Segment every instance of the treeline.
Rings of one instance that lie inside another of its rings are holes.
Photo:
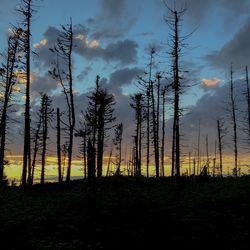
[[[79,127],[76,123],[76,118],[74,94],[74,82],[72,61],[74,44],[74,37],[72,19],[68,25],[62,25],[60,34],[54,47],[49,49],[53,55],[53,67],[49,71],[50,77],[60,84],[67,109],[62,112],[59,107],[53,108],[53,99],[46,93],[41,93],[40,108],[36,115],[36,122],[31,127],[31,94],[30,90],[31,78],[31,35],[32,17],[36,11],[33,4],[34,0],[22,0],[20,6],[17,11],[21,17],[22,21],[17,27],[13,26],[9,36],[7,49],[3,55],[3,60],[0,73],[2,78],[1,82],[3,91],[1,97],[2,104],[0,122],[0,183],[5,184],[4,168],[7,162],[5,158],[7,125],[11,111],[11,107],[15,101],[15,96],[18,90],[17,85],[21,74],[22,81],[25,82],[25,96],[23,164],[21,182],[24,186],[33,184],[39,154],[41,158],[40,184],[44,184],[45,176],[46,157],[48,153],[49,129],[52,125],[52,121],[56,120],[56,127],[57,143],[56,147],[58,168],[58,182],[65,180],[69,183],[71,176],[74,142],[75,137],[81,138],[80,151],[82,155],[84,167],[84,177],[89,179],[100,178],[104,175],[103,164],[105,145],[112,130],[113,136],[105,175],[109,176],[111,172],[111,163],[115,164],[116,168],[114,174],[118,175],[122,174],[122,160],[123,123],[117,120],[114,113],[115,107],[115,96],[100,84],[100,75],[96,77],[95,87],[88,97],[88,103]],[[183,50],[187,36],[181,36],[181,21],[186,9],[177,10],[169,8],[166,4],[168,15],[165,20],[169,27],[170,43],[168,49],[168,56],[171,62],[171,77],[167,79],[164,72],[155,72],[157,49],[154,45],[150,47],[148,67],[143,76],[138,76],[137,86],[139,91],[131,96],[130,105],[134,113],[135,127],[130,158],[126,163],[127,175],[141,176],[145,158],[146,176],[150,176],[151,155],[154,155],[155,177],[165,176],[166,146],[171,147],[172,156],[171,175],[178,179],[181,175],[181,146],[180,117],[184,113],[180,103],[181,97],[188,87],[182,80],[183,71],[180,65]],[[224,129],[222,120],[217,121],[219,156],[219,167],[217,171],[216,159],[213,159],[213,167],[212,172],[209,164],[211,160],[207,152],[207,163],[201,167],[200,158],[200,131],[199,134],[197,155],[192,157],[189,152],[189,169],[186,175],[201,175],[215,174],[223,175],[223,165],[222,161]],[[233,71],[231,68],[231,108],[234,136],[233,135],[235,163],[234,175],[238,176],[238,148],[237,123],[233,79]],[[173,106],[172,144],[166,145],[166,118],[167,104]],[[248,79],[248,72],[246,67],[248,118],[248,133],[250,139],[250,95]],[[63,162],[67,162],[66,174],[64,171]],[[62,136],[66,136],[66,142],[62,144]],[[147,154],[144,158],[144,148]]]

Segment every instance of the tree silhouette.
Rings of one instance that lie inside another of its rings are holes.
[[[166,100],[167,86],[163,87],[161,92],[162,100],[162,136],[161,153],[161,171],[163,178],[165,175],[164,163],[165,149],[165,127],[166,123],[165,116],[166,108],[165,110]]]
[[[48,130],[48,125],[51,120],[52,119],[54,110],[51,107],[51,99],[45,94],[43,94],[41,100],[41,107],[40,111],[41,115],[42,133],[42,150],[41,169],[41,184],[44,184],[45,176],[45,170],[46,152],[47,148]]]
[[[113,141],[117,151],[116,156],[115,162],[116,166],[116,175],[120,175],[120,171],[122,159],[122,144],[123,128],[123,123],[121,123],[117,125],[115,129],[115,137]]]
[[[152,74],[154,62],[154,56],[156,52],[156,49],[154,45],[153,45],[149,47],[149,57],[148,72],[144,72],[146,76],[147,75],[148,75],[148,79],[144,79],[143,77],[139,76],[139,85],[143,87],[142,91],[147,94],[144,94],[146,101],[145,115],[146,121],[146,173],[147,177],[149,177],[149,173],[150,153],[150,144],[151,146],[150,139],[150,134],[152,119],[151,120],[152,114],[152,100],[151,93],[152,95],[153,82],[152,77],[153,79],[153,72]]]
[[[62,175],[62,171],[61,154],[61,120],[60,116],[61,118],[60,110],[61,109],[57,108],[57,128],[56,126],[57,132],[57,154],[58,170],[58,180],[60,184],[63,180]]]
[[[246,65],[245,69],[246,75],[246,93],[245,93],[247,104],[247,125],[248,139],[248,143],[250,143],[250,92],[249,79],[248,72],[248,68]]]
[[[142,128],[143,116],[143,112],[144,104],[143,106],[144,99],[142,94],[141,93],[137,93],[131,96],[132,103],[130,105],[135,111],[136,129],[136,133],[134,137],[135,143],[135,175],[140,176],[141,174],[141,170],[142,150]]]
[[[165,19],[170,29],[170,34],[169,34],[171,38],[170,51],[169,55],[173,63],[172,65],[173,77],[173,84],[172,84],[174,95],[174,108],[173,127],[172,150],[172,176],[180,177],[180,117],[181,113],[180,104],[180,96],[182,92],[183,88],[181,81],[180,59],[183,45],[183,43],[187,37],[181,37],[180,34],[181,18],[184,14],[187,8],[184,8],[178,11],[174,8],[174,9],[169,8],[165,1],[163,2],[168,10],[169,14]]]
[[[66,180],[68,182],[70,181],[72,160],[73,146],[74,132],[76,119],[75,118],[75,109],[74,102],[73,85],[72,62],[73,38],[72,20],[70,20],[70,24],[62,25],[62,29],[57,41],[57,43],[54,49],[51,48],[50,51],[54,53],[56,56],[55,68],[49,72],[53,77],[59,81],[63,89],[63,92],[65,96],[67,104],[68,122],[66,125],[68,130],[69,141],[68,150],[68,164]]]
[[[89,145],[91,149],[97,147],[96,164],[97,162],[97,177],[102,177],[103,162],[104,144],[107,131],[112,128],[111,124],[115,121],[116,117],[114,115],[114,104],[115,106],[114,96],[105,89],[100,87],[99,84],[100,77],[97,75],[96,82],[96,87],[92,94],[88,97],[89,101],[85,116],[86,125],[90,131],[89,133],[91,141]]]
[[[223,155],[222,157],[223,151],[222,140],[223,134],[222,136],[223,125],[220,120],[217,120],[217,124],[218,136],[218,140],[219,146],[218,144],[219,150],[219,165],[220,175],[222,178],[223,174]]]
[[[32,185],[34,181],[34,176],[36,165],[37,155],[39,150],[41,134],[42,119],[41,112],[38,112],[38,116],[39,116],[35,131],[33,138],[34,143],[33,150],[32,168],[31,181],[29,184]]]
[[[1,142],[0,147],[0,186],[3,182],[4,172],[5,155],[6,133],[7,126],[8,110],[12,99],[12,95],[14,90],[14,86],[17,82],[17,78],[15,72],[17,68],[19,47],[19,38],[22,31],[18,29],[13,28],[11,32],[12,32],[8,40],[8,47],[6,55],[3,55],[4,59],[6,62],[1,65],[0,71],[0,75],[2,79],[1,87],[3,88],[3,96],[1,101],[3,102],[1,111],[0,122],[0,138]]]
[[[234,161],[235,159],[234,168],[234,173],[237,178],[238,172],[238,140],[237,125],[236,110],[235,97],[234,90],[233,73],[233,68],[231,63],[230,78],[230,98],[231,104],[230,102],[231,108],[231,114],[233,126],[233,133],[234,151]]]
[[[31,19],[35,11],[33,8],[33,0],[22,0],[20,6],[17,10],[23,18],[22,26],[23,26],[22,30],[23,30],[21,38],[20,36],[20,41],[23,51],[25,60],[24,65],[25,79],[26,83],[25,104],[25,112],[24,135],[24,141],[23,160],[22,181],[22,185],[26,185],[27,181],[27,168],[28,170],[28,182],[31,183],[31,172],[32,174],[31,167],[32,169],[31,162],[31,144],[30,113],[30,94],[31,72],[30,66],[31,52],[31,43],[30,39],[31,35]]]

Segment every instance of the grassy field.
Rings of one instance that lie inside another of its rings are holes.
[[[250,177],[246,176],[236,179],[231,178],[199,180],[191,181],[183,178],[179,184],[173,183],[167,178],[158,180],[154,179],[121,177],[104,178],[94,185],[89,185],[84,181],[73,181],[70,185],[48,184],[44,186],[37,185],[30,188],[19,188],[11,187],[0,190],[0,238],[1,242],[0,249],[35,249],[118,249],[211,249],[250,249]]]

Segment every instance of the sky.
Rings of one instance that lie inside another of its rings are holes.
[[[32,23],[32,43],[34,54],[32,58],[32,69],[33,79],[31,88],[33,111],[37,110],[37,105],[40,91],[54,96],[54,107],[65,108],[65,102],[58,86],[49,76],[48,71],[52,68],[53,56],[49,49],[53,47],[60,31],[61,25],[69,23],[70,18],[72,18],[74,29],[74,82],[76,106],[79,115],[86,106],[88,93],[94,86],[95,78],[97,74],[101,76],[101,80],[115,96],[117,121],[125,124],[125,137],[129,143],[132,137],[134,115],[129,105],[130,100],[129,95],[138,90],[136,86],[137,77],[146,70],[149,58],[147,48],[152,44],[157,44],[159,48],[155,61],[158,66],[155,71],[160,70],[166,73],[166,78],[171,78],[170,70],[171,63],[168,57],[169,47],[169,28],[164,19],[170,14],[161,0],[58,0],[36,0],[34,8],[38,11],[34,15]],[[191,35],[186,42],[181,61],[181,66],[184,71],[189,71],[184,75],[185,81],[195,86],[189,89],[182,97],[182,107],[187,108],[186,114],[182,119],[182,127],[184,151],[192,151],[196,148],[197,127],[200,120],[202,129],[202,139],[207,134],[211,135],[210,149],[212,153],[216,132],[216,119],[220,118],[228,120],[225,109],[228,96],[228,86],[230,65],[232,61],[234,69],[237,88],[237,100],[238,110],[245,110],[244,99],[241,94],[244,90],[244,66],[249,64],[250,52],[250,0],[179,0],[175,1],[165,0],[169,6],[179,8],[187,7],[186,14],[182,17],[181,36]],[[9,27],[13,24],[16,25],[20,19],[14,9],[20,4],[19,0],[0,0],[0,51],[5,50]],[[23,107],[22,102],[14,104],[17,111],[15,115],[20,121],[15,130],[9,137],[10,142],[8,146],[12,154],[20,154],[20,149],[13,141],[17,140],[22,143],[22,131]],[[167,137],[171,139],[171,108],[169,103],[167,129]],[[225,150],[229,153],[233,151],[230,146],[230,131],[227,135],[227,146]],[[244,115],[239,114],[238,120],[244,120]],[[82,119],[78,114],[78,120]]]

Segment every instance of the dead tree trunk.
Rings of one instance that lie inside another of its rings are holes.
[[[58,170],[58,182],[61,183],[63,181],[62,176],[62,172],[61,155],[61,127],[60,114],[60,110],[61,109],[57,108],[57,154]]]
[[[234,171],[235,176],[237,177],[238,173],[238,143],[237,126],[236,112],[235,97],[234,93],[233,76],[233,72],[232,65],[231,63],[231,68],[230,72],[231,78],[230,85],[230,89],[231,105],[232,111],[231,109],[232,115],[233,129],[233,133],[234,151],[234,158],[235,162]]]
[[[165,105],[166,99],[165,101],[166,95],[166,89],[165,87],[162,91],[162,139],[161,156],[161,167],[162,175],[164,178],[165,174],[164,164],[165,148]]]
[[[223,160],[222,155],[222,126],[220,120],[217,120],[217,124],[218,136],[218,140],[219,156],[219,162],[220,176],[223,177],[223,163],[222,158]]]
[[[95,147],[92,146],[91,140],[89,140],[88,143],[87,155],[88,163],[88,178],[91,182],[92,181],[95,179],[95,170],[96,172],[95,165],[95,157],[96,159],[95,154],[96,154],[95,151]]]
[[[32,12],[32,0],[23,0],[23,4],[24,6],[20,8],[19,12],[24,16],[24,25],[25,29],[23,33],[24,38],[23,39],[23,45],[25,56],[25,78],[26,82],[25,105],[25,110],[24,133],[24,143],[23,158],[22,181],[22,185],[26,185],[27,181],[27,169],[28,171],[28,183],[31,183],[31,152],[30,119],[30,55],[31,51],[30,40],[31,32],[30,32]]]
[[[248,143],[250,143],[250,90],[249,81],[248,72],[248,68],[246,65],[246,85],[247,93],[246,91],[247,105],[247,110],[248,126]]]
[[[36,164],[37,155],[39,147],[40,131],[42,123],[41,115],[39,113],[39,120],[37,126],[36,133],[35,131],[34,145],[33,154],[32,167],[31,184],[32,185],[34,181],[34,176]]]
[[[155,161],[155,166],[156,178],[160,177],[159,176],[159,141],[157,137],[157,115],[156,113],[157,109],[155,103],[154,85],[152,82],[151,87],[151,94],[152,112],[152,118],[153,136],[154,151]],[[153,50],[152,53],[155,53]]]
[[[73,86],[72,67],[72,57],[73,41],[73,37],[72,22],[71,20],[68,32],[69,37],[68,42],[69,40],[68,49],[68,67],[69,85],[69,89],[70,105],[71,109],[70,110],[70,114],[71,118],[68,120],[70,121],[69,126],[69,138],[68,157],[68,166],[66,180],[68,182],[70,181],[71,173],[72,158],[73,148],[73,142],[75,123],[75,112],[74,101]]]
[[[47,145],[48,127],[48,97],[45,95],[43,95],[42,100],[42,152],[41,169],[41,182],[42,186],[44,184],[45,176],[45,169],[46,153]]]
[[[198,163],[197,168],[197,175],[199,175],[201,171],[201,157],[200,142],[200,137],[201,133],[200,122],[199,120],[198,136],[198,145],[197,154],[198,160],[197,165]]]
[[[4,97],[0,123],[0,135],[1,139],[0,150],[0,186],[3,182],[4,176],[4,168],[5,148],[6,139],[7,117],[7,112],[11,98],[13,90],[13,86],[15,85],[16,81],[15,74],[14,76],[14,71],[16,63],[18,49],[19,39],[20,32],[17,30],[13,30],[13,36],[9,37],[8,41],[7,60],[6,65],[4,65],[3,73],[2,74],[4,85]]]
[[[207,159],[206,159],[207,173],[210,174],[210,169],[209,166],[210,168],[209,159],[209,147],[208,142],[209,144],[208,139],[208,135],[206,135],[206,153]]]

